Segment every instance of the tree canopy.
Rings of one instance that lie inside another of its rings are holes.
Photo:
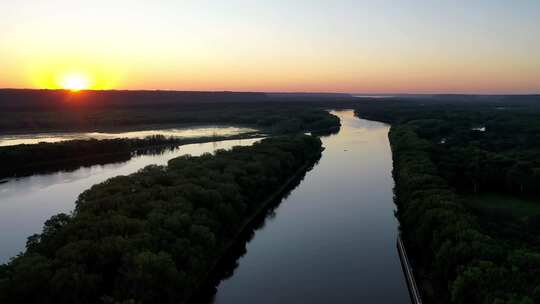
[[[540,132],[540,107],[534,98],[498,98],[477,99],[464,97],[463,99],[401,99],[361,103],[357,110],[357,115],[391,123],[390,140],[393,153],[396,202],[402,231],[414,262],[421,270],[423,282],[428,280],[434,290],[427,297],[438,302],[465,303],[540,303],[540,233],[537,216],[509,220],[510,214],[491,215],[476,211],[470,204],[469,197],[492,193],[487,199],[486,205],[498,203],[489,200],[496,196],[502,204],[507,204],[508,213],[515,208],[507,198],[517,198],[539,204]]]
[[[59,214],[50,218],[45,224],[42,233],[28,238],[26,251],[0,267],[0,303],[128,303],[177,303],[185,301],[201,283],[246,223],[286,186],[297,174],[305,172],[321,155],[321,141],[315,137],[300,135],[267,139],[248,147],[235,147],[229,151],[222,150],[198,157],[184,156],[170,160],[167,166],[149,166],[132,175],[115,177],[93,187],[79,195],[73,215]]]

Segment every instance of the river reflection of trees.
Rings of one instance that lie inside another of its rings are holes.
[[[275,212],[280,203],[286,199],[303,181],[307,173],[313,169],[318,163],[318,161],[310,167],[301,175],[291,183],[284,189],[283,194],[273,201],[265,211],[256,216],[248,226],[244,229],[239,238],[219,262],[214,272],[203,285],[198,294],[193,297],[190,302],[192,304],[209,304],[214,303],[217,288],[221,282],[233,276],[235,271],[239,265],[239,259],[247,253],[247,244],[254,238],[256,231],[264,228],[266,224],[276,216]]]

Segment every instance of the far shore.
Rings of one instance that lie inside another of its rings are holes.
[[[15,136],[39,134],[62,135],[66,134],[100,132],[117,133],[138,131],[157,130],[171,129],[175,128],[182,129],[212,127],[226,127],[247,128],[259,131],[260,127],[247,124],[237,124],[215,123],[153,123],[151,124],[139,124],[120,126],[108,126],[92,128],[80,128],[60,129],[51,128],[47,129],[41,128],[32,128],[13,130],[4,130],[0,129],[0,136]]]

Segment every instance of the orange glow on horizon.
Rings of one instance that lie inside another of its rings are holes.
[[[476,93],[480,94],[535,93],[539,83],[540,71],[526,61],[522,63],[511,62],[509,57],[507,63],[496,65],[495,58],[485,57],[472,62],[466,57],[456,60],[427,52],[421,59],[414,55],[403,55],[398,58],[392,54],[376,53],[360,56],[356,53],[343,51],[340,57],[312,54],[300,60],[294,56],[280,56],[278,65],[274,57],[255,53],[256,60],[247,57],[241,62],[231,60],[227,52],[221,57],[202,56],[192,60],[190,56],[180,57],[149,57],[141,56],[134,65],[132,56],[103,58],[73,54],[41,54],[28,60],[18,79],[11,77],[9,82],[22,83],[13,87],[45,89],[65,89],[75,92],[82,90],[159,90],[305,92],[380,93],[423,93],[427,94],[446,93]],[[2,71],[0,71],[0,88],[2,81]]]
[[[75,92],[83,90],[102,90],[115,89],[119,86],[118,81],[124,69],[116,64],[109,62],[98,62],[66,56],[66,58],[48,57],[40,58],[36,58],[28,62],[25,71],[26,77],[32,85],[28,88],[47,89],[63,89]]]
[[[77,92],[82,90],[86,90],[90,88],[91,84],[88,76],[82,73],[71,73],[69,74],[63,75],[59,81],[59,86],[64,89],[69,90],[73,92]]]
[[[456,5],[453,1],[438,1],[429,5],[420,0],[400,1],[301,0],[291,3],[283,1],[228,1],[226,6],[219,1],[164,1],[158,5],[151,1],[77,1],[55,0],[55,5],[49,5],[46,1],[27,0],[23,1],[6,1],[0,12],[0,41],[5,42],[0,48],[0,88],[59,89],[85,87],[89,90],[192,90],[217,91],[390,93],[446,93],[515,94],[540,93],[540,38],[540,1],[486,1]],[[64,78],[71,73],[85,74],[87,81],[69,80],[66,86]]]

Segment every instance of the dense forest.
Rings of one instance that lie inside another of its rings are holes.
[[[250,126],[270,135],[278,135],[303,132],[323,133],[338,129],[340,125],[339,118],[315,106],[292,104],[276,107],[259,103],[232,104],[222,100],[220,105],[205,103],[196,105],[183,103],[150,107],[125,104],[120,108],[112,106],[104,107],[54,109],[42,112],[27,112],[17,108],[6,112],[0,112],[0,131],[29,130],[43,131],[57,129],[75,131],[79,129],[87,130],[104,130],[111,127],[124,128],[151,128],[156,126],[187,124],[221,124]],[[138,149],[165,145],[174,146],[189,143],[226,139],[226,137],[189,139],[169,138],[156,136],[143,139],[76,140],[54,143],[43,143],[32,145],[0,146],[0,177],[4,177],[62,169],[75,165],[89,165],[104,162],[108,159],[114,161],[120,158],[129,160],[129,154]],[[252,137],[253,134],[248,133],[228,138]]]
[[[289,94],[284,96],[259,93],[209,92],[143,91],[87,91],[75,93],[61,90],[0,90],[0,133],[22,133],[64,131],[86,131],[139,128],[153,128],[157,126],[187,124],[222,124],[245,125],[281,133],[306,129],[324,129],[336,125],[336,121],[312,105],[325,105],[353,100],[345,95],[335,94],[324,95],[310,94],[303,95]]]
[[[83,140],[73,140],[51,143],[27,144],[0,147],[0,177],[22,176],[34,174],[68,170],[71,168],[75,169],[84,166],[129,160],[133,154],[144,154],[176,147],[180,145],[253,137],[259,135],[256,131],[242,134],[226,136],[212,136],[192,138],[183,138],[167,137],[160,135],[149,136],[144,138],[120,138],[99,140],[95,139]]]
[[[160,107],[181,107],[186,105],[223,104],[251,102],[264,104],[269,102],[276,103],[284,101],[289,102],[307,102],[332,101],[352,99],[351,94],[333,93],[272,93],[250,92],[214,91],[180,91],[158,90],[89,90],[74,92],[67,90],[0,89],[0,110],[8,111],[59,110],[69,107],[74,108],[80,108],[107,109],[133,107],[151,108]]]
[[[0,266],[0,303],[180,303],[186,301],[209,274],[216,263],[250,219],[264,209],[269,201],[279,196],[286,186],[318,160],[321,154],[321,140],[311,136],[299,135],[266,139],[249,147],[235,147],[231,151],[219,150],[215,155],[207,154],[198,157],[184,156],[170,160],[167,166],[149,166],[132,175],[115,177],[82,193],[76,203],[76,208],[72,215],[59,214],[46,221],[42,234],[29,237],[26,252],[16,257],[8,264]]]
[[[25,112],[6,112],[0,111],[0,133],[24,133],[45,132],[104,131],[152,129],[164,127],[185,125],[186,126],[215,124],[247,126],[275,133],[285,133],[293,131],[325,129],[331,127],[335,127],[340,121],[331,117],[324,111],[310,106],[300,105],[276,105],[247,103],[245,104],[234,104],[183,106],[179,108],[159,107],[149,109],[143,108],[101,109],[66,109],[55,111]]]
[[[358,116],[392,123],[390,137],[393,154],[396,201],[403,234],[414,261],[427,300],[433,302],[470,303],[540,303],[540,182],[540,99],[533,96],[516,97],[470,98],[449,96],[444,98],[430,99],[398,98],[381,101],[366,101],[359,104],[357,111]]]

